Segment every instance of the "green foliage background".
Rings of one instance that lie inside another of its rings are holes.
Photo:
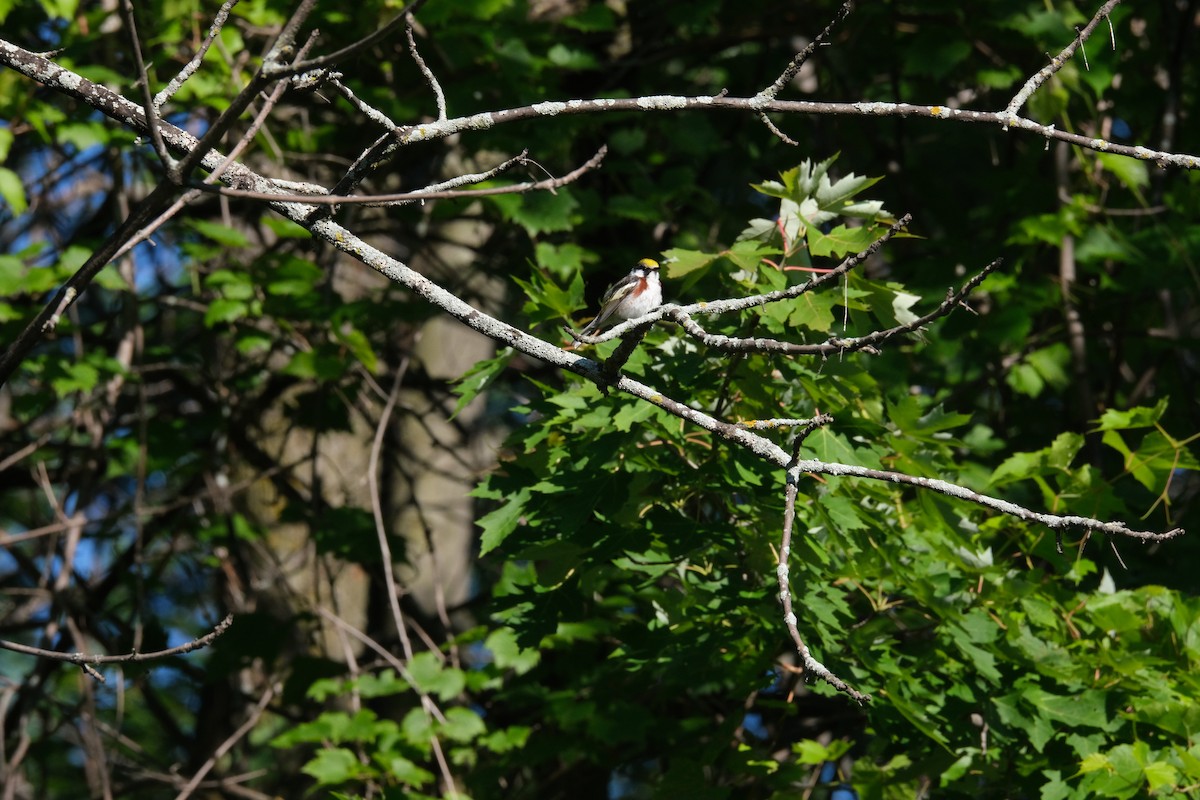
[[[285,684],[279,700],[217,772],[262,770],[255,791],[298,796],[297,773],[320,795],[419,797],[440,793],[434,735],[470,797],[697,797],[827,796],[842,781],[864,797],[1185,797],[1200,784],[1196,668],[1200,650],[1194,535],[1159,546],[1069,535],[1061,556],[1050,532],[931,494],[833,477],[803,483],[791,569],[800,627],[819,660],[875,699],[864,708],[796,675],[774,587],[784,476],[652,407],[500,352],[456,387],[461,395],[487,391],[491,422],[512,432],[476,493],[481,540],[470,626],[449,632],[465,656],[456,666],[423,651],[399,672],[381,660],[356,679],[337,658],[295,655],[284,640],[313,621],[297,607],[284,628],[266,614],[245,616],[208,654],[128,671],[131,702],[56,665],[3,656],[16,698],[6,720],[32,708],[38,722],[29,769],[43,796],[71,796],[85,752],[69,732],[85,696],[138,748],[112,741],[109,760],[124,797],[162,796],[145,771],[198,768],[253,698],[237,682],[248,665]],[[878,235],[872,219],[911,212],[909,232],[836,290],[713,324],[714,333],[823,338],[831,331],[857,335],[935,307],[948,288],[1000,255],[1006,264],[963,310],[881,353],[826,360],[718,356],[664,326],[653,331],[626,369],[669,395],[729,420],[834,415],[804,446],[814,457],[946,479],[1041,510],[1123,520],[1143,529],[1200,528],[1195,508],[1197,175],[1053,145],[1020,133],[939,121],[820,116],[775,119],[801,147],[789,147],[742,113],[682,113],[562,117],[506,126],[411,150],[375,179],[378,191],[411,188],[521,149],[559,175],[609,145],[603,169],[556,193],[340,213],[348,226],[393,238],[398,254],[421,255],[456,220],[494,223],[473,261],[478,274],[504,277],[506,317],[555,341],[637,257],[668,255],[668,297],[698,299],[756,293],[806,278],[764,263],[825,267]],[[201,202],[170,230],[138,291],[109,274],[8,388],[2,454],[38,443],[35,462],[90,515],[91,565],[73,578],[91,614],[87,635],[115,653],[129,650],[135,620],[160,644],[222,616],[222,569],[270,533],[240,514],[196,514],[188,502],[227,458],[226,441],[262,470],[276,463],[253,440],[258,418],[287,390],[292,423],[323,431],[350,429],[356,395],[388,380],[430,307],[396,289],[348,300],[334,278],[352,270],[253,204]],[[419,13],[422,53],[443,84],[451,116],[559,99],[758,92],[836,12],[833,3],[541,3],[431,0]],[[0,192],[8,202],[0,261],[0,337],[7,342],[113,224],[118,184],[150,179],[154,155],[114,125],[8,71],[0,74]],[[947,103],[997,110],[1095,11],[1085,3],[861,3],[785,97]],[[1116,51],[1103,34],[1031,100],[1030,116],[1066,129],[1183,152],[1200,153],[1193,16],[1168,4],[1127,3],[1112,14]],[[280,165],[325,182],[377,135],[340,102],[289,95],[278,127],[249,160],[267,174]],[[5,35],[92,78],[131,87],[128,52],[100,48],[103,11],[64,3],[0,3]],[[775,220],[795,167],[835,157],[831,174],[880,177],[854,185],[857,199],[878,201],[864,225],[843,215],[783,240],[753,220]],[[356,94],[403,123],[432,113],[432,97],[398,38],[339,68]],[[366,509],[322,507],[280,481],[284,519],[308,524],[320,550],[357,564],[378,584],[380,559]],[[160,80],[185,58],[216,8],[165,0],[137,6]],[[123,321],[134,318],[146,328],[145,370],[126,380],[102,442],[60,424],[67,412],[101,403]],[[94,155],[77,173],[102,185],[90,202],[61,211],[37,204],[33,166],[45,153]],[[193,121],[219,110],[250,71],[211,57],[175,103]],[[33,637],[61,608],[19,622],[13,612],[47,555],[33,543],[3,563],[7,638]],[[262,0],[240,3],[221,43],[254,59],[291,6]],[[0,491],[0,515],[13,533],[54,521],[27,462]],[[333,50],[390,19],[396,5],[366,1],[351,9],[318,7],[321,47]],[[1069,293],[1086,335],[1086,353],[1072,354],[1058,259],[1069,238],[1077,275]],[[133,549],[135,475],[156,475],[145,501],[160,508]],[[370,634],[394,650],[394,633],[375,617]],[[414,376],[432,398],[448,395],[444,381]],[[427,715],[413,687],[442,706],[442,718]],[[147,389],[153,414],[130,416]]]

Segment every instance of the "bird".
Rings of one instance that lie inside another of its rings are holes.
[[[644,257],[638,261],[627,276],[610,286],[600,301],[600,310],[596,316],[579,334],[590,335],[612,317],[622,320],[634,319],[655,310],[662,302],[662,288],[659,274],[660,264],[654,260]]]

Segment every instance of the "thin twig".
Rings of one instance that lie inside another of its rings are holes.
[[[796,434],[793,440],[791,452],[792,461],[795,462],[798,458],[799,451],[805,440],[818,428],[832,423],[834,418],[828,414],[818,413],[815,417],[804,421],[800,431]]]
[[[798,630],[797,618],[793,610],[789,560],[791,552],[791,542],[796,513],[795,509],[800,472],[795,465],[787,469],[784,518],[777,568],[777,579],[779,587],[779,598],[783,607],[785,623],[805,670],[828,683],[839,691],[845,693],[861,705],[870,702],[871,697],[852,687],[814,658]]]
[[[182,86],[196,71],[208,50],[219,35],[233,7],[237,4],[240,0],[225,0],[215,17],[210,27],[208,34],[194,55],[178,74],[158,93],[153,97],[153,108],[158,111]]]
[[[275,694],[275,685],[268,684],[263,694],[246,719],[234,732],[229,735],[197,771],[179,793],[174,800],[187,800],[217,763],[239,741],[249,734],[257,724]]]
[[[385,590],[406,661],[411,661],[414,654],[402,611],[399,604],[400,591],[395,579],[393,562],[379,487],[378,468],[384,440],[391,415],[398,401],[399,393],[410,360],[406,355],[397,369],[388,397],[377,424],[370,452],[367,471],[368,485],[372,510],[385,578]]]
[[[447,110],[444,92],[435,76],[419,53],[416,43],[413,30],[414,24],[413,12],[409,11],[405,14],[406,22],[406,36],[410,53],[416,65],[426,80],[434,94],[438,120],[443,121],[447,119]]]
[[[93,665],[117,663],[134,663],[155,660],[188,653],[208,646],[226,631],[233,622],[233,615],[229,614],[211,631],[206,635],[169,649],[147,653],[133,652],[117,655],[90,654],[79,652],[71,653],[49,650],[6,640],[0,640],[0,648],[28,655],[80,665]]]
[[[732,424],[748,430],[772,430],[795,427],[807,428],[818,420],[822,420],[821,424],[827,424],[828,420],[823,420],[822,415],[815,418],[776,418],[757,420],[738,421]]]
[[[410,3],[385,25],[363,38],[332,53],[306,60],[302,60],[286,66],[279,63],[270,66],[268,73],[269,77],[278,79],[307,72],[333,64],[364,51],[375,44],[384,40],[407,20],[408,15],[415,13],[427,0],[415,0]],[[299,23],[293,24],[289,22],[290,31],[285,28],[286,37],[281,35],[279,44],[288,45],[299,29]],[[315,0],[305,0],[301,7],[304,11],[303,17],[298,10],[293,19],[307,17]]]
[[[399,604],[400,589],[395,580],[394,567],[386,525],[384,520],[378,473],[381,452],[389,421],[398,401],[399,393],[410,360],[406,355],[397,370],[388,398],[376,427],[368,462],[367,475],[371,507],[379,545],[385,581],[384,587],[406,662],[411,662],[414,655],[403,612]],[[457,785],[443,754],[437,735],[431,735],[431,746],[447,787],[453,791]],[[422,693],[422,704],[427,713],[432,714],[433,700]]]
[[[773,100],[783,88],[799,71],[803,65],[819,46],[827,40],[833,28],[847,17],[851,10],[852,4],[849,0],[845,1],[834,18],[808,45],[794,57],[789,65],[771,85],[761,91],[755,98],[765,101]]]
[[[316,610],[321,616],[328,620],[375,652],[391,665],[418,695],[424,695],[423,691],[404,663],[397,658],[394,654],[374,639],[341,618],[325,607],[320,607]],[[444,715],[436,705],[430,700],[434,718],[443,723],[447,720]]]
[[[150,81],[141,50],[141,44],[137,31],[134,9],[131,0],[119,0],[118,9],[130,40],[130,49],[133,55],[135,69],[142,96],[142,104],[150,139],[168,178],[177,185],[180,181],[177,162],[170,153],[163,138],[159,125],[159,119],[151,88]]]
[[[1030,77],[1010,102],[1005,110],[1004,114],[1016,121],[1018,111],[1039,87],[1065,66],[1074,53],[1090,36],[1101,19],[1107,19],[1113,10],[1122,0],[1108,0],[1096,13],[1086,26],[1076,31],[1076,36],[1049,64]]]
[[[280,82],[275,87],[241,138],[227,156],[200,182],[201,186],[212,184],[219,180],[225,171],[249,145],[258,131],[265,122],[270,112],[287,87],[286,83]],[[163,225],[202,194],[198,189],[193,188],[185,192],[160,214],[127,240],[123,246],[113,255],[112,260],[118,260],[143,241],[147,240]],[[312,46],[311,39],[304,47]]]
[[[607,152],[607,146],[601,146],[597,153],[582,165],[560,177],[554,177],[539,181],[470,190],[445,189],[441,187],[467,185],[487,180],[512,166],[526,161],[525,155],[518,156],[484,173],[463,175],[432,186],[408,192],[377,195],[290,195],[277,193],[249,191],[198,183],[190,184],[196,190],[224,196],[272,202],[305,203],[318,206],[351,204],[372,207],[396,206],[437,199],[458,199],[540,191],[551,191],[574,182],[585,174],[601,165]]]
[[[361,99],[347,86],[338,78],[331,78],[327,83],[344,97],[367,118],[375,122],[388,131],[394,131],[399,128],[388,116]]]
[[[872,354],[879,354],[875,346],[898,336],[919,330],[929,323],[948,314],[961,305],[965,299],[985,278],[999,267],[1002,262],[998,258],[971,278],[958,291],[950,290],[937,308],[923,316],[906,323],[858,337],[832,337],[821,344],[799,344],[767,338],[740,338],[710,333],[697,323],[689,314],[678,308],[672,309],[666,316],[681,324],[684,330],[706,346],[725,352],[744,352],[781,353],[796,355],[831,355],[862,351]]]
[[[788,145],[793,146],[799,146],[799,143],[789,137],[778,128],[765,112],[759,112],[759,118],[772,134]]]

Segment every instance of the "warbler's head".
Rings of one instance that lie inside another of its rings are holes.
[[[637,261],[636,268],[646,272],[653,272],[659,270],[660,266],[658,262],[652,259],[644,258]]]

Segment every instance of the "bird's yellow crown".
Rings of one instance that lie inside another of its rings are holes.
[[[661,267],[658,262],[649,258],[642,258],[637,262],[637,266],[643,269],[650,270],[657,270]]]

